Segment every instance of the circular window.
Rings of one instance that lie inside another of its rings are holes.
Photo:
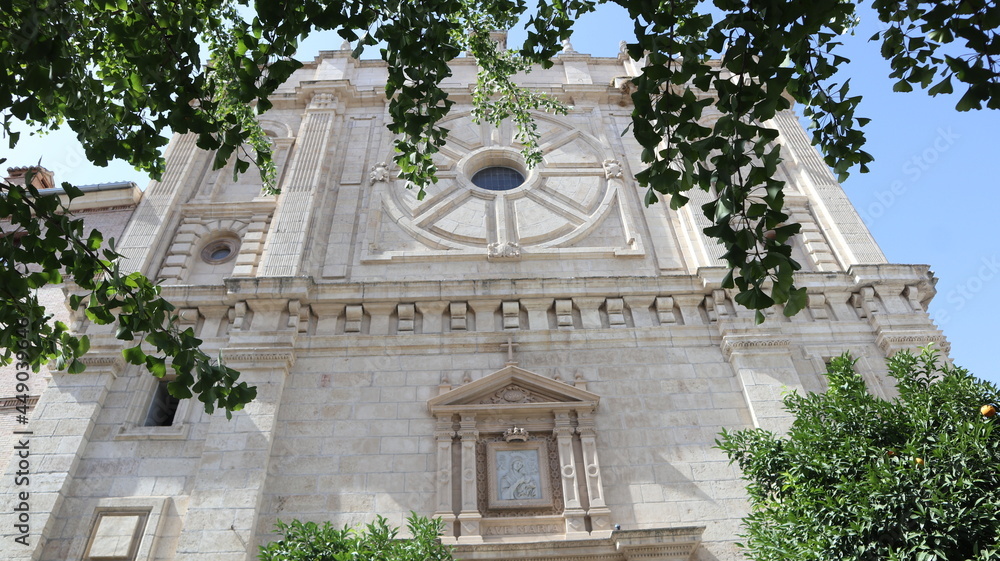
[[[224,263],[235,257],[237,253],[238,243],[237,239],[227,238],[221,238],[213,241],[209,243],[202,249],[201,256],[204,261],[211,264],[217,264]]]
[[[481,169],[472,176],[471,180],[473,184],[481,188],[493,191],[504,191],[513,189],[518,187],[525,182],[525,176],[517,170],[509,167],[501,166],[492,166]]]

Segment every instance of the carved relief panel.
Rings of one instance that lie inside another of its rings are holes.
[[[637,256],[645,254],[629,206],[623,201],[625,180],[621,165],[601,140],[548,115],[536,116],[540,125],[542,162],[529,169],[509,124],[498,129],[474,123],[468,113],[457,113],[442,123],[450,129],[448,141],[436,157],[439,182],[426,187],[426,197],[418,198],[417,189],[405,189],[383,165],[371,174],[376,212],[371,221],[363,261],[403,260],[430,255],[507,261],[570,253],[585,256]]]

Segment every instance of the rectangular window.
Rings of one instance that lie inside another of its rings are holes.
[[[179,399],[170,395],[167,387],[170,381],[164,380],[160,380],[157,384],[149,407],[144,421],[143,426],[152,427],[158,426],[163,427],[168,426],[172,426],[179,403]]]

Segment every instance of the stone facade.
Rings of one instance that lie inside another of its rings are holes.
[[[572,106],[566,117],[538,116],[544,163],[525,170],[509,126],[494,129],[470,120],[474,60],[456,59],[447,87],[457,103],[446,123],[450,141],[437,158],[440,179],[421,201],[394,177],[391,135],[386,131],[385,66],[331,50],[300,70],[273,97],[274,108],[260,119],[275,145],[282,194],[264,197],[250,175],[233,182],[231,169],[211,170],[211,156],[196,149],[193,136],[177,136],[169,149],[167,174],[146,191],[118,245],[132,268],[164,280],[166,294],[206,344],[258,388],[258,399],[230,420],[183,402],[164,426],[148,426],[157,383],[147,374],[125,365],[110,335],[83,323],[96,342],[83,375],[53,374],[32,419],[29,546],[3,538],[3,558],[28,560],[99,559],[246,561],[270,538],[275,520],[303,519],[355,525],[382,514],[398,525],[409,511],[442,517],[457,557],[468,559],[694,559],[705,561],[740,559],[734,540],[747,505],[738,472],[713,445],[720,429],[757,426],[781,431],[790,422],[779,402],[784,391],[822,391],[824,363],[849,350],[875,393],[889,392],[883,358],[897,350],[945,340],[925,313],[935,283],[926,266],[889,265],[790,111],[773,120],[786,155],[778,174],[789,184],[786,203],[803,227],[793,251],[803,268],[797,280],[810,294],[808,308],[790,319],[774,310],[760,327],[721,287],[720,248],[702,236],[701,192],[678,214],[661,204],[646,208],[635,181],[641,150],[624,131],[631,119],[627,83],[638,67],[625,56],[604,59],[565,51],[551,68],[521,78]],[[517,169],[526,175],[522,186],[503,191],[483,190],[470,182],[476,172],[491,165]],[[8,533],[16,522],[13,464],[3,477],[0,525]]]
[[[83,219],[87,229],[98,229],[107,238],[119,239],[141,196],[141,192],[133,182],[77,186],[85,192],[85,197],[72,200],[64,200],[76,217]],[[0,469],[6,468],[10,453],[17,441],[13,432],[19,428],[18,416],[33,410],[50,377],[48,369],[43,367],[41,372],[22,375],[23,381],[19,380],[16,365],[0,368],[0,452]],[[39,291],[39,300],[56,319],[68,324],[71,320],[61,285],[45,287]],[[43,189],[42,193],[58,194],[62,190],[54,185],[53,175],[42,167],[33,170],[40,172],[35,181],[37,188]],[[23,172],[29,168],[9,168],[6,181],[23,183]],[[0,222],[0,231],[10,232],[10,222]],[[18,391],[18,383],[24,383],[29,387],[26,392]]]

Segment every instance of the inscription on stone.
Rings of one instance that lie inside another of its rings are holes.
[[[558,525],[542,524],[528,524],[526,525],[515,525],[495,526],[487,527],[484,531],[484,535],[514,535],[560,533],[561,529]]]

